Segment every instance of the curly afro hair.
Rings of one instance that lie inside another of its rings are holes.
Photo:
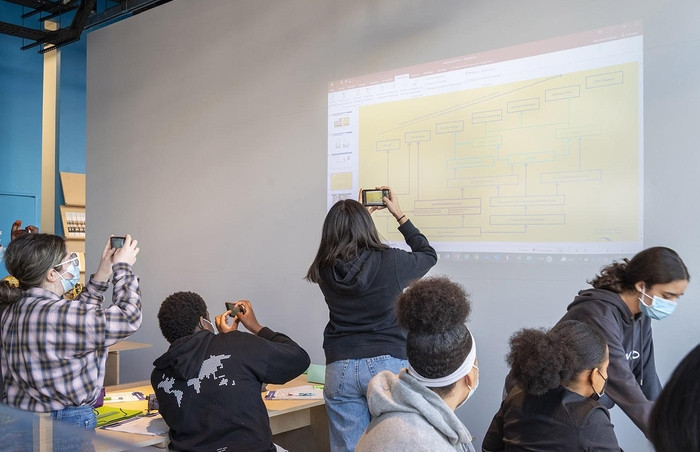
[[[397,314],[399,322],[407,331],[407,353],[410,364],[418,373],[428,378],[439,378],[451,374],[463,363],[472,346],[472,338],[465,324],[471,312],[471,302],[467,294],[461,286],[445,277],[429,277],[415,283],[397,298]]]
[[[182,337],[193,334],[200,321],[200,316],[207,319],[207,307],[205,302],[201,296],[193,292],[176,292],[166,298],[161,305],[158,314],[159,325],[162,333],[166,340],[171,343]]]
[[[522,329],[510,337],[510,351],[506,359],[511,368],[512,375],[520,387],[530,394],[540,395],[561,385],[567,385],[583,371],[599,367],[607,358],[607,345],[601,334],[589,325],[578,321],[566,321],[557,325],[549,331],[542,329]]]

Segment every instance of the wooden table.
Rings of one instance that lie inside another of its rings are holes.
[[[287,449],[291,452],[326,452],[330,450],[328,419],[323,399],[315,399],[311,400],[264,400],[267,408],[274,442]],[[283,385],[268,385],[269,390],[313,384],[308,382],[304,374]],[[296,431],[299,429],[306,429],[303,431]]]
[[[328,420],[323,399],[311,399],[309,400],[264,400],[268,413],[274,442],[287,449],[291,452],[325,452],[330,450],[329,439]],[[167,437],[133,434],[97,429],[97,436],[103,438],[111,438],[131,444],[131,448],[154,446],[166,447],[168,441]],[[147,381],[107,386],[107,393],[139,391],[145,394],[151,394],[155,392]],[[309,385],[306,375],[302,375],[283,385],[268,385],[269,390],[306,385]],[[126,409],[140,409],[145,411],[147,407],[147,401],[121,402],[113,404]],[[99,452],[116,452],[124,449],[112,448],[100,445],[95,450]]]

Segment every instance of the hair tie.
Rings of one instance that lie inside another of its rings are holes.
[[[19,288],[19,280],[13,276],[11,275],[9,275],[2,280],[5,281],[6,281],[10,287],[17,288]]]

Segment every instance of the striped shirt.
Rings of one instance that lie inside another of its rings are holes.
[[[138,278],[128,263],[118,263],[113,266],[113,293],[111,306],[103,307],[104,294],[110,283],[97,281],[91,277],[83,292],[74,300],[67,300],[50,291],[35,287],[24,291],[22,298],[5,309],[1,317],[2,358],[1,365],[6,393],[2,402],[21,409],[37,412],[49,412],[71,406],[90,405],[96,401],[104,381],[108,347],[124,339],[137,331],[142,322],[141,296]]]

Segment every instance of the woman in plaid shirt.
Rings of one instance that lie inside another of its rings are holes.
[[[72,289],[80,277],[78,255],[68,253],[64,239],[50,234],[31,233],[18,236],[8,245],[4,258],[8,272],[16,281],[0,281],[0,294],[2,353],[1,366],[5,390],[1,401],[14,407],[33,412],[50,413],[53,418],[79,425],[85,428],[94,428],[97,420],[91,406],[97,399],[103,384],[108,347],[126,338],[138,330],[142,321],[141,298],[138,279],[131,268],[139,251],[137,242],[127,235],[123,248],[112,249],[107,241],[98,268],[77,298],[72,300],[64,299],[64,294]],[[110,277],[113,283],[112,305],[102,307],[104,292],[108,289]]]

